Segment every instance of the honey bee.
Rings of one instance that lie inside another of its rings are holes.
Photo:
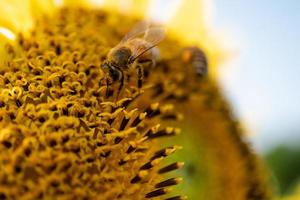
[[[182,54],[182,58],[183,62],[191,64],[196,72],[196,73],[200,78],[205,76],[208,72],[208,65],[207,58],[205,54],[202,50],[197,47],[191,46],[193,47],[188,47],[183,49]]]
[[[161,27],[151,27],[149,21],[143,21],[139,23],[125,35],[121,42],[111,49],[108,53],[106,59],[102,64],[101,67],[112,82],[119,81],[120,83],[118,90],[118,95],[123,87],[125,80],[127,80],[129,75],[128,74],[130,69],[137,69],[137,84],[138,88],[142,87],[144,69],[142,68],[146,64],[154,66],[157,55],[157,50],[159,49],[154,48],[164,39],[165,35],[165,29]],[[107,88],[109,83],[107,78]]]

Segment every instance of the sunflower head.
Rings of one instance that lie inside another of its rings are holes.
[[[107,63],[111,51],[141,18],[149,2],[140,1],[128,6],[127,12],[119,12],[119,1],[105,1],[102,9],[95,9],[84,1],[65,1],[65,6],[56,9],[53,1],[41,1],[27,0],[22,8],[16,1],[3,1],[7,8],[6,12],[10,14],[21,8],[15,16],[0,18],[3,46],[1,46],[0,91],[0,199],[16,199],[21,196],[25,199],[161,199],[176,200],[185,199],[187,194],[192,199],[204,198],[215,199],[268,199],[268,194],[256,156],[251,152],[242,138],[243,134],[211,75],[215,74],[214,70],[221,57],[220,52],[204,27],[195,26],[192,20],[196,18],[203,22],[205,19],[192,10],[205,5],[199,1],[185,1],[175,17],[166,26],[169,31],[165,39],[158,46],[155,42],[157,56],[151,64],[140,58],[142,67],[135,62],[130,63],[130,67],[124,68],[112,62]],[[171,192],[171,187],[180,184],[185,177],[181,187]],[[130,11],[137,14],[129,16]],[[184,13],[189,13],[184,19]]]

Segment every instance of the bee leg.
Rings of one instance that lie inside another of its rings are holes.
[[[146,59],[148,60],[139,61],[139,64],[143,66],[142,70],[142,74],[143,78],[144,79],[148,78],[150,71],[155,68],[156,63],[154,59]]]
[[[121,76],[120,80],[120,84],[118,88],[117,95],[117,100],[119,96],[123,87],[124,87],[124,82],[125,82],[124,78],[124,74],[123,71],[120,70],[119,73],[120,71]]]
[[[137,65],[136,69],[137,68],[138,77],[138,81],[137,83],[139,90],[142,86],[143,78],[144,74],[143,76],[144,73],[143,68],[141,65]]]
[[[130,83],[131,77],[131,75],[129,73],[126,78],[127,83]]]
[[[111,95],[109,94],[110,92],[109,85],[109,81],[106,77],[106,98],[107,98]]]

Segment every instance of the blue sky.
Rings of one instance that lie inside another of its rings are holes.
[[[224,92],[228,97],[235,108],[236,112],[250,129],[251,139],[258,150],[266,150],[277,144],[291,142],[300,142],[300,48],[300,1],[294,0],[254,0],[250,1],[242,0],[214,0],[215,12],[213,24],[215,30],[226,33],[229,43],[232,41],[235,51],[239,52],[219,69],[221,73],[220,82],[223,86]]]

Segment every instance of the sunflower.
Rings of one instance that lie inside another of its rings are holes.
[[[102,66],[106,59],[108,53],[140,19],[147,17],[148,9],[152,4],[147,1],[103,1],[98,4],[91,1],[45,1],[31,0],[23,1],[1,1],[2,13],[0,20],[1,45],[0,88],[0,199],[161,199],[178,200],[187,198],[194,199],[268,199],[270,195],[264,171],[259,160],[249,147],[239,123],[232,114],[230,107],[220,92],[215,80],[217,64],[222,60],[224,54],[205,26],[205,2],[193,0],[183,1],[176,13],[165,24],[168,30],[167,38],[158,46],[160,57],[154,67],[145,67],[141,80],[134,72],[130,72],[131,80],[126,80],[124,86],[120,88],[118,80],[108,84],[108,77]],[[205,70],[199,69],[199,62],[206,64],[207,60],[209,68],[209,75],[205,77]],[[142,81],[143,87],[136,87],[138,81]]]

